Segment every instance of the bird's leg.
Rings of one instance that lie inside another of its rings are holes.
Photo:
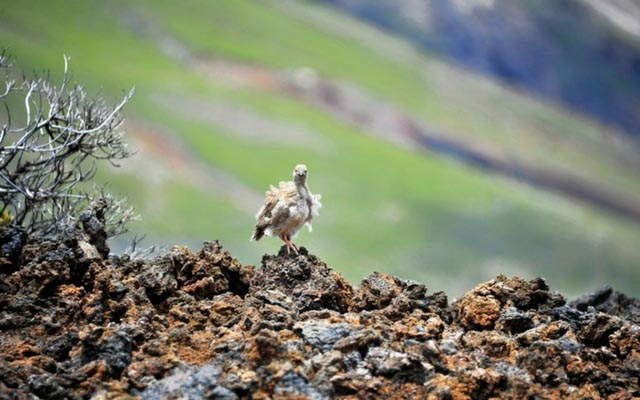
[[[296,254],[299,255],[298,249],[297,248],[291,241],[290,237],[287,235],[284,236],[288,238],[286,239],[288,239],[289,243]]]
[[[297,249],[288,236],[284,234],[279,237],[286,243],[287,247],[287,251],[289,255],[289,250],[291,249],[297,254],[299,254]]]
[[[279,235],[280,239],[284,241],[287,246],[287,255],[291,254],[290,253],[290,248],[289,243],[288,243],[285,235],[283,234]]]

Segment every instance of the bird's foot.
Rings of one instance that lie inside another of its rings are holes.
[[[291,247],[297,256],[298,254],[299,256],[299,252],[296,246],[292,243],[291,242]]]
[[[287,252],[288,256],[290,254],[290,250],[294,250],[292,251],[297,255],[299,254],[298,250],[294,244],[289,240],[286,241],[287,247]]]
[[[299,254],[298,250],[288,237],[284,236],[281,237],[281,238],[285,243],[287,246],[287,255],[291,254],[290,253],[290,249],[291,251],[292,249],[297,256]]]

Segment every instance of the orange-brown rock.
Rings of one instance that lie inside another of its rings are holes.
[[[105,245],[91,240],[80,230],[56,239],[29,237],[16,228],[1,227],[0,246],[7,251],[0,258],[0,398],[87,399],[180,398],[253,399],[423,399],[546,398],[564,399],[603,398],[619,400],[640,397],[640,302],[606,287],[568,304],[540,278],[531,281],[500,276],[473,289],[451,306],[443,292],[429,293],[425,285],[374,272],[356,289],[319,259],[302,248],[299,255],[288,255],[283,247],[279,254],[263,256],[261,269],[242,265],[216,242],[207,242],[197,253],[181,246],[151,259],[133,259],[128,256],[104,257]]]

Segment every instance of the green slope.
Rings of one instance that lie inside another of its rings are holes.
[[[311,190],[323,194],[324,206],[311,234],[302,231],[298,240],[355,282],[375,269],[426,282],[430,288],[456,293],[498,273],[548,277],[553,287],[575,294],[607,282],[632,294],[640,285],[640,228],[635,224],[501,178],[494,177],[436,155],[394,147],[302,100],[267,86],[238,84],[223,76],[207,74],[193,65],[193,58],[205,63],[231,60],[235,63],[275,71],[311,66],[323,76],[350,83],[457,138],[486,146],[500,154],[534,163],[550,159],[552,168],[606,182],[621,193],[638,194],[640,179],[615,159],[627,157],[625,151],[606,144],[608,132],[584,119],[560,111],[407,50],[402,57],[387,55],[384,45],[395,48],[395,39],[375,36],[374,44],[360,39],[382,34],[308,3],[214,2],[192,0],[179,3],[165,1],[129,2],[67,1],[63,2],[25,1],[2,5],[0,12],[0,45],[6,45],[25,70],[50,68],[59,77],[63,53],[70,55],[74,78],[114,99],[124,90],[136,85],[137,95],[127,108],[132,139],[140,148],[138,157],[120,171],[101,171],[100,180],[110,181],[114,191],[126,193],[144,218],[133,230],[147,235],[147,243],[198,245],[202,240],[218,239],[245,263],[259,263],[261,253],[275,251],[280,243],[270,238],[258,243],[248,243],[253,221],[252,212],[237,204],[227,185],[208,182],[191,173],[196,170],[223,171],[257,196],[277,181],[290,177],[292,166],[303,161],[309,166]],[[206,116],[223,105],[257,121],[267,121],[291,136],[283,138],[257,124],[255,136],[239,134],[242,122]],[[185,154],[173,164],[172,140],[177,140]],[[347,33],[326,22],[328,16],[352,27]],[[169,148],[158,152],[156,140]],[[155,133],[145,139],[145,129]]]

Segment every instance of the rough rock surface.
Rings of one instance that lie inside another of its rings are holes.
[[[242,265],[216,242],[208,242],[195,253],[184,247],[174,247],[171,252],[150,260],[132,260],[125,256],[106,258],[84,231],[77,231],[55,239],[29,238],[17,229],[1,228],[0,239],[0,399],[79,399],[178,398],[253,399],[399,398],[468,399],[497,398],[630,399],[639,397],[640,349],[639,301],[606,288],[569,303],[539,278],[531,281],[500,276],[475,288],[452,305],[441,291],[430,294],[424,285],[374,272],[356,289],[302,247],[299,255],[281,253],[263,258],[261,269]]]

